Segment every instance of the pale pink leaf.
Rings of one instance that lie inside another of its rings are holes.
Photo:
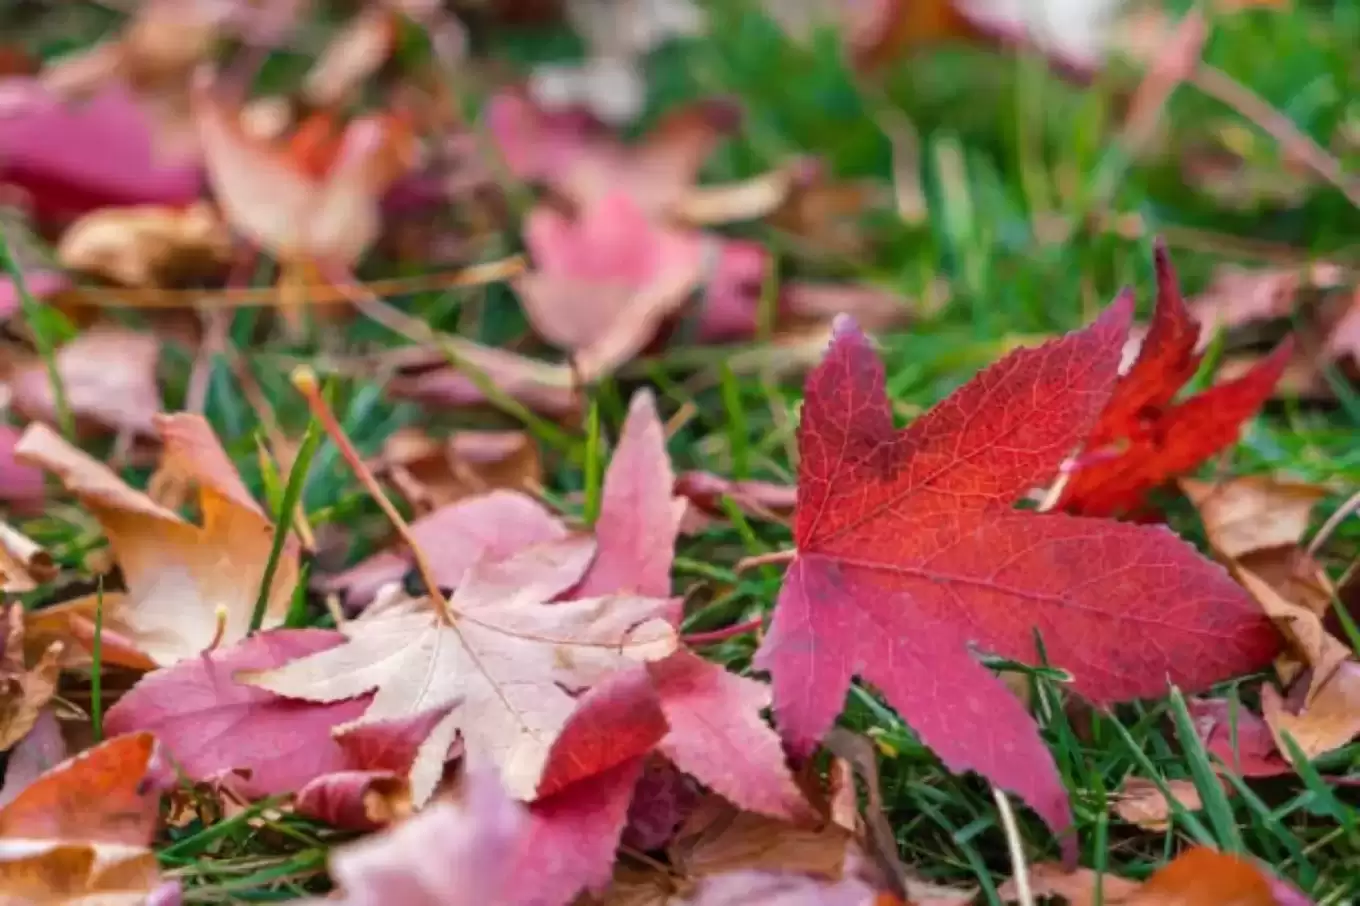
[[[485,495],[469,498],[438,509],[412,523],[412,534],[423,549],[438,553],[433,559],[434,575],[444,588],[456,589],[469,567],[482,560],[494,561],[506,558],[531,545],[557,540],[567,536],[564,525],[533,499],[515,491],[497,490]],[[344,593],[347,605],[353,608],[367,604],[381,586],[399,579],[415,563],[411,553],[401,548],[379,553],[324,581],[325,590]]]

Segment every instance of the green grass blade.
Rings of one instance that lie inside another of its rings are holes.
[[[272,585],[287,538],[292,529],[293,516],[299,501],[312,460],[320,443],[322,434],[315,420],[310,420],[297,456],[289,473],[281,504],[276,515],[273,541],[247,635],[252,635],[261,628],[267,608]]]

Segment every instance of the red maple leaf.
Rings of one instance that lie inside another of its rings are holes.
[[[1194,690],[1269,662],[1280,642],[1268,619],[1228,575],[1166,529],[1056,514],[1015,511],[1010,505],[1040,480],[1048,478],[1086,433],[1110,394],[1131,311],[1130,300],[1120,299],[1092,326],[1035,349],[1017,351],[988,369],[902,432],[894,429],[881,363],[852,321],[840,320],[826,358],[808,377],[800,427],[796,550],[755,665],[771,673],[775,713],[785,738],[801,754],[809,751],[836,719],[853,674],[873,683],[950,769],[972,769],[1028,802],[1058,832],[1071,825],[1067,797],[1049,753],[1021,702],[972,655],[975,649],[1030,663],[1039,661],[1037,634],[1051,663],[1069,672],[1075,691],[1098,704],[1160,694],[1171,682]]]
[[[1274,390],[1290,358],[1293,343],[1288,339],[1241,377],[1213,387],[1179,404],[1173,402],[1179,390],[1194,376],[1204,357],[1195,351],[1200,328],[1187,309],[1165,247],[1159,242],[1155,250],[1157,296],[1151,326],[1132,368],[1118,382],[1085,445],[1084,462],[1071,477],[1058,504],[1062,510],[1089,516],[1108,516],[1138,511],[1149,491],[1192,469],[1237,440],[1242,424],[1256,414]]]

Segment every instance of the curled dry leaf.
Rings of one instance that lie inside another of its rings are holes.
[[[7,523],[0,521],[0,591],[12,593],[30,591],[56,577],[58,570],[50,555],[40,546]]]
[[[1238,580],[1275,624],[1286,641],[1286,650],[1276,661],[1277,671],[1286,683],[1291,683],[1303,675],[1306,682],[1305,700],[1310,700],[1315,691],[1333,675],[1341,665],[1350,659],[1352,653],[1349,646],[1328,632],[1321,617],[1308,607],[1288,598],[1255,573],[1237,567],[1235,574]]]
[[[203,202],[185,207],[142,206],[131,208],[107,208],[84,215],[64,232],[57,248],[57,257],[64,267],[128,287],[141,288],[174,286],[223,275],[232,256],[231,237],[214,210]]]
[[[1031,663],[1039,657],[1034,633],[1041,633],[1047,660],[1071,674],[1075,691],[1098,703],[1158,694],[1171,682],[1196,689],[1268,662],[1280,645],[1273,627],[1227,574],[1167,531],[1120,523],[1012,510],[1013,501],[1053,473],[1104,407],[1113,385],[1132,307],[1123,298],[1090,327],[1036,349],[1015,351],[902,431],[894,429],[882,365],[862,333],[842,321],[824,361],[808,378],[799,434],[799,502],[794,533],[799,553],[788,567],[773,621],[754,663],[772,674],[775,712],[785,737],[798,751],[809,752],[832,725],[855,673],[873,683],[949,767],[978,770],[999,786],[1016,791],[1060,834],[1070,826],[1066,792],[1031,719],[1019,702],[971,653],[981,649]],[[1143,644],[1127,644],[1133,630]]]
[[[1120,378],[1096,422],[1058,503],[1060,509],[1086,516],[1109,516],[1138,512],[1148,492],[1199,465],[1204,460],[1235,442],[1242,428],[1272,394],[1292,353],[1288,339],[1249,373],[1209,389],[1185,401],[1175,402],[1176,395],[1198,370],[1204,355],[1195,351],[1200,331],[1186,308],[1164,244],[1155,247],[1157,293],[1152,325],[1133,365]]]
[[[29,668],[24,643],[24,609],[17,603],[4,608],[5,630],[0,653],[0,751],[8,751],[34,728],[40,714],[55,694],[61,667],[62,644],[54,642],[44,650],[36,664]]]
[[[449,623],[431,609],[346,624],[347,644],[271,670],[244,674],[246,681],[283,695],[315,701],[335,701],[377,691],[361,721],[365,723],[414,715],[460,699],[462,703],[426,739],[412,774],[413,801],[424,804],[433,791],[454,733],[461,731],[470,768],[494,764],[513,795],[532,799],[541,783],[553,743],[566,724],[576,702],[567,690],[587,688],[613,670],[666,656],[675,649],[676,634],[669,624],[655,616],[667,602],[640,596],[618,596],[549,603],[578,582],[594,554],[594,543],[584,538],[569,538],[529,548],[501,562],[478,562],[467,571],[448,604]]]
[[[1293,547],[1301,542],[1308,530],[1313,507],[1330,493],[1327,488],[1319,485],[1277,479],[1260,475],[1239,477],[1213,483],[1183,478],[1178,485],[1198,510],[1211,544],[1218,553],[1232,561],[1240,561],[1252,554],[1283,547]]]
[[[229,644],[244,637],[260,590],[275,528],[245,488],[207,422],[197,415],[181,414],[158,416],[153,423],[164,444],[161,472],[198,487],[202,525],[192,524],[124,483],[111,469],[72,446],[44,425],[31,425],[16,450],[20,459],[52,472],[102,525],[129,589],[124,595],[105,595],[106,629],[130,642],[144,657],[128,666],[169,665],[219,644]],[[291,541],[285,545],[268,596],[265,626],[281,622],[298,577],[298,546]],[[72,626],[90,623],[97,602],[93,596],[49,608],[34,619],[50,631],[64,621]],[[111,648],[106,644],[105,660],[116,663]]]
[[[1326,487],[1280,480],[1265,476],[1246,476],[1211,484],[1183,479],[1179,486],[1199,512],[1212,548],[1234,569],[1248,572],[1275,591],[1283,601],[1311,613],[1324,623],[1330,616],[1335,590],[1323,566],[1300,545],[1309,529],[1312,507],[1331,493]],[[1290,680],[1295,672],[1282,663],[1281,675]],[[1300,614],[1298,618],[1311,626],[1314,621]]]
[[[417,543],[424,549],[440,552],[434,563],[435,577],[443,589],[456,589],[466,573],[475,563],[500,561],[532,545],[563,539],[568,535],[564,524],[531,498],[512,491],[495,491],[442,507],[412,523],[410,530]],[[353,609],[367,604],[382,586],[400,579],[414,564],[414,558],[406,549],[381,552],[324,581],[323,589],[344,594],[346,605]]]
[[[161,345],[153,334],[105,325],[85,331],[57,351],[55,361],[67,405],[81,423],[135,437],[152,438],[156,436],[156,417],[164,407],[156,377]],[[47,366],[35,360],[19,368],[10,379],[14,406],[28,418],[55,424],[59,418]]]
[[[416,426],[399,430],[388,437],[374,466],[375,473],[388,480],[417,512],[426,513],[467,498],[502,489],[529,492],[539,487],[542,475],[542,466],[537,445],[531,436],[522,431],[458,431],[443,441],[436,440]]]
[[[162,783],[154,738],[149,732],[113,738],[45,772],[0,810],[0,878],[19,882],[38,873],[50,880],[61,879],[82,892],[126,888],[112,879],[140,878],[143,894],[155,884],[156,860],[148,848],[158,823]]]
[[[296,791],[316,777],[352,767],[339,743],[332,737],[332,729],[360,716],[368,702],[358,699],[322,704],[287,699],[234,680],[237,671],[276,667],[294,658],[332,648],[345,642],[341,633],[321,630],[273,630],[183,661],[145,676],[108,711],[105,722],[109,733],[154,732],[185,777],[197,782],[225,782],[236,794],[251,798]]]

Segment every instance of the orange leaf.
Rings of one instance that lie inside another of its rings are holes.
[[[1277,906],[1281,902],[1276,896],[1271,881],[1262,870],[1244,858],[1202,847],[1188,851],[1154,874],[1128,902],[1128,906]]]

